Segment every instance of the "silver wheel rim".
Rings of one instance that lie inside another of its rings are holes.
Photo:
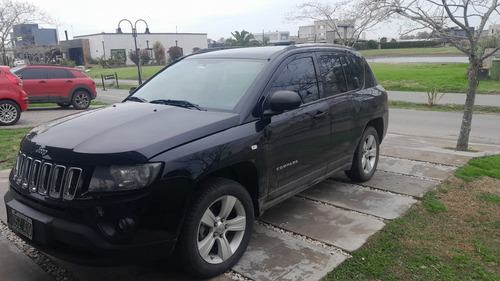
[[[88,95],[84,93],[83,93],[76,95],[75,101],[78,106],[78,107],[82,108],[87,107],[90,101]]]
[[[372,171],[374,167],[376,162],[377,152],[377,146],[375,138],[373,135],[369,135],[364,142],[363,145],[361,161],[361,165],[364,172],[368,174]]]
[[[17,110],[16,109],[12,104],[6,103],[4,104],[0,104],[0,120],[4,123],[9,123],[13,121],[17,118],[18,114]]]
[[[202,217],[198,228],[197,239],[197,245],[198,251],[203,260],[211,264],[218,264],[223,262],[230,258],[240,246],[246,230],[246,216],[244,207],[240,200],[233,196],[228,195],[215,200],[205,212]]]

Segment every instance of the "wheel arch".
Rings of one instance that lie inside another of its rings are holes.
[[[258,204],[259,190],[259,180],[257,168],[253,162],[249,161],[245,161],[224,167],[211,173],[204,176],[199,182],[196,189],[200,188],[201,184],[200,183],[209,178],[215,177],[219,177],[229,179],[234,181],[242,185],[247,191],[252,199],[252,201],[254,208],[254,215],[257,216],[260,212],[260,208]],[[198,190],[194,191],[197,192]]]
[[[73,99],[74,93],[75,95],[78,91],[82,90],[86,92],[90,95],[92,101],[95,97],[91,88],[85,85],[78,85],[71,89],[69,97],[68,97],[70,101]]]
[[[382,143],[382,141],[385,135],[384,121],[383,118],[379,117],[370,121],[366,124],[365,129],[369,126],[373,127],[377,132],[379,139],[379,143]]]

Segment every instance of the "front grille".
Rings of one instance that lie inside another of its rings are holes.
[[[80,188],[82,184],[82,179],[83,169],[76,167],[69,167],[64,165],[58,164],[43,160],[36,159],[21,152],[19,152],[14,170],[13,180],[23,189],[28,190],[32,193],[37,193],[44,196],[48,196],[56,199],[61,198],[65,200],[73,200],[77,192]]]

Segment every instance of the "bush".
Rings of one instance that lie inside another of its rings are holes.
[[[378,43],[374,40],[370,40],[366,42],[368,49],[378,49]]]
[[[76,62],[71,60],[65,59],[61,59],[63,60],[60,60],[59,64],[63,66],[71,67],[75,67],[76,66]]]
[[[382,42],[380,43],[381,47],[381,49],[388,49],[407,48],[415,48],[430,47],[434,47],[440,44],[436,41],[412,41],[410,42],[388,42],[384,43]]]

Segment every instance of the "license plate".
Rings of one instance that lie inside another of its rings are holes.
[[[21,213],[20,213],[13,209],[10,209],[11,212],[8,214],[10,215],[9,226],[15,231],[30,239],[30,241],[33,237],[33,223],[32,219]]]

